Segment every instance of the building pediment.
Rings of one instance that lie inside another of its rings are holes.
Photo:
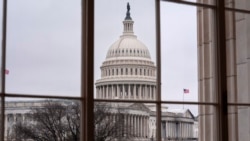
[[[148,112],[151,110],[144,105],[145,104],[139,103],[135,103],[131,105],[130,104],[129,109],[144,111]]]

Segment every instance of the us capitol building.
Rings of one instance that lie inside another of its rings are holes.
[[[130,7],[128,3],[126,16],[123,22],[123,33],[118,40],[112,44],[107,53],[106,58],[101,67],[101,78],[96,81],[96,99],[113,99],[145,101],[148,100],[156,100],[156,67],[154,63],[151,59],[149,49],[140,41],[139,41],[133,31],[133,26],[134,22],[130,15]],[[193,115],[188,109],[170,109],[167,107],[162,107],[162,141],[193,141],[198,140],[198,126],[196,118]],[[155,139],[156,135],[156,108],[154,104],[131,103],[118,103],[111,105],[114,108],[118,107],[121,108],[126,109],[125,118],[125,122],[132,126],[131,131],[136,135],[129,141],[150,141]],[[5,132],[6,140],[11,132],[11,126],[15,124],[15,122],[29,120],[30,114],[30,107],[34,107],[42,104],[34,101],[12,101],[10,102],[6,102],[6,117],[5,128],[6,126]]]
[[[101,99],[115,99],[144,101],[151,100],[156,100],[156,67],[154,63],[151,59],[149,49],[140,41],[139,41],[133,31],[133,26],[134,22],[130,15],[130,7],[128,3],[126,16],[123,22],[123,33],[118,40],[111,45],[107,53],[106,58],[101,67],[101,79],[96,81],[96,98]],[[188,109],[169,109],[166,107],[162,107],[162,136],[163,140],[169,140],[176,141],[183,140],[187,141],[192,140],[197,140],[197,128],[195,118]],[[115,105],[128,110],[125,116],[127,124],[132,125],[132,128],[137,135],[137,140],[146,140],[149,138],[155,138],[156,134],[156,116],[155,105],[150,104],[132,103],[130,104],[120,103]]]

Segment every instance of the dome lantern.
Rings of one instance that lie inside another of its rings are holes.
[[[128,2],[127,5],[127,10],[125,20],[123,21],[124,27],[123,35],[134,35],[133,28],[133,24],[134,22],[130,16],[130,6]]]

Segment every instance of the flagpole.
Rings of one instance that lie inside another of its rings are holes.
[[[183,110],[184,108],[184,89],[183,91]]]

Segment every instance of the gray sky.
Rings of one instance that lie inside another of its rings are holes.
[[[80,57],[81,15],[80,0],[27,0],[23,1],[17,0],[13,0],[9,2],[8,13],[7,58],[7,67],[10,72],[7,76],[6,85],[6,91],[12,93],[61,95],[68,96],[80,96]],[[185,95],[184,99],[188,101],[197,101],[198,94],[197,71],[197,42],[196,7],[182,5],[162,2],[161,7],[162,65],[162,100],[178,100],[182,101],[183,92],[183,88],[189,89],[190,93]],[[155,9],[154,0],[96,0],[95,6],[95,80],[100,78],[100,67],[105,58],[108,50],[112,43],[118,40],[123,30],[123,26],[122,22],[126,14],[126,4],[130,1],[131,11],[131,16],[134,21],[134,31],[138,39],[144,43],[148,48],[152,59],[155,63],[156,57],[155,16]],[[181,108],[182,105],[176,106],[169,106],[175,108]],[[197,113],[197,108],[192,108],[194,113]]]
[[[13,0],[9,1],[8,12],[7,59],[7,67],[10,72],[7,76],[6,85],[6,91],[12,93],[37,94],[44,94],[76,95],[80,95],[80,28],[80,17],[81,12],[80,5],[80,0],[45,0],[41,1],[35,0],[27,0],[23,1]]]

